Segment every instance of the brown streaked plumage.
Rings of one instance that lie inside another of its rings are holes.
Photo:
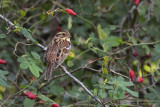
[[[62,32],[58,32],[52,39],[48,45],[45,55],[45,60],[47,67],[46,73],[45,76],[45,80],[50,79],[52,74],[52,69],[56,69],[62,62],[63,64],[63,62],[68,55],[68,54],[70,51],[71,46],[70,37],[71,37],[69,32],[68,31],[64,31]]]

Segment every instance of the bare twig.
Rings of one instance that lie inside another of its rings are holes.
[[[99,72],[97,73],[103,72],[101,70],[97,70],[89,67],[85,67],[85,69],[92,70],[90,71]]]
[[[21,70],[18,70],[18,73],[16,75],[15,82],[17,85],[17,81],[19,76],[21,72]]]
[[[122,59],[126,57],[119,58],[115,58],[116,53],[120,50],[118,48],[114,53],[113,57],[108,61],[108,70],[116,74],[124,77],[128,79],[130,78],[126,76],[111,69],[110,64],[113,59]]]
[[[116,74],[126,78],[129,79],[129,77],[117,72],[111,69],[110,70],[110,71]]]
[[[18,57],[17,53],[16,55],[17,47],[20,43],[21,44],[26,45],[24,46],[29,45],[34,45],[32,44],[26,44],[22,42],[17,42],[15,46],[15,48],[13,52],[13,54],[14,54]]]
[[[13,95],[9,95],[1,104],[0,107],[2,107],[12,96]]]
[[[155,2],[154,4],[154,0],[150,0],[150,4],[148,10],[148,14],[147,18],[146,23],[151,20],[151,17],[153,13],[153,9]]]
[[[18,90],[22,90],[21,89],[17,84],[17,83],[13,81],[9,78],[7,76],[7,78]]]

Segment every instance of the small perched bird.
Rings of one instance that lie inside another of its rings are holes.
[[[68,31],[64,31],[62,32],[58,32],[52,39],[49,43],[47,49],[45,53],[45,60],[47,67],[47,69],[45,73],[46,73],[45,76],[45,80],[50,79],[52,75],[52,69],[56,69],[66,58],[67,57],[69,52],[70,52],[71,45],[70,38],[71,36],[69,32]]]

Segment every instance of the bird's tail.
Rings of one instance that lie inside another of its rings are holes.
[[[47,65],[47,70],[45,72],[45,80],[49,80],[52,76],[52,67],[50,63],[48,67]]]

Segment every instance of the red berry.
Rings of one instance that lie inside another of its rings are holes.
[[[23,94],[25,95],[23,96],[27,96],[32,92],[27,92]]]
[[[139,77],[137,80],[138,83],[143,83],[144,80],[143,77]]]
[[[60,32],[61,31],[61,27],[59,25],[57,28],[57,32]]]
[[[138,53],[137,52],[133,52],[133,56],[136,57],[138,56]]]
[[[45,101],[40,100],[39,103],[45,103]]]
[[[134,81],[135,75],[134,71],[132,70],[129,71],[130,75],[131,81]]]
[[[77,16],[76,15],[76,13],[71,9],[66,9],[66,12],[70,14],[71,15]]]
[[[151,52],[150,54],[147,55],[147,58],[151,58],[152,56]]]
[[[0,60],[0,64],[6,64],[6,61],[5,61],[1,59]]]
[[[128,92],[125,92],[125,95],[128,95]]]
[[[137,5],[140,3],[140,0],[134,0],[134,4]]]
[[[32,100],[36,99],[37,96],[30,92],[28,95],[28,98]]]
[[[55,103],[54,104],[53,102],[52,107],[59,107],[59,105]]]

